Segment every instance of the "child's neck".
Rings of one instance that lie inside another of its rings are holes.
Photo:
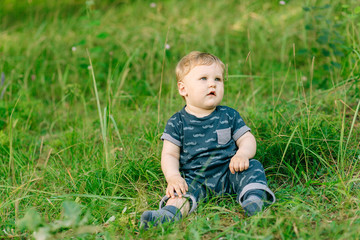
[[[188,106],[188,104],[185,108],[185,110],[186,112],[195,116],[198,118],[202,118],[207,116],[211,114],[216,108],[216,107],[212,109],[207,109],[199,108],[192,106]]]

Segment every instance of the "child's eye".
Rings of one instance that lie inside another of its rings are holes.
[[[222,79],[220,78],[215,78],[215,81],[222,81]]]
[[[207,80],[207,78],[206,77],[202,77],[201,80]]]

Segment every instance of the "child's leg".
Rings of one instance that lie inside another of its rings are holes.
[[[154,226],[158,226],[156,225],[161,224],[166,222],[170,222],[181,219],[182,217],[181,213],[178,208],[168,205],[170,206],[165,206],[164,208],[157,210],[146,211],[142,214],[141,219],[141,227],[148,229],[149,225],[150,222]]]
[[[158,210],[148,211],[146,211],[142,214],[141,219],[141,223],[146,230],[149,226],[150,221],[154,226],[155,226],[162,223],[175,221],[180,219],[188,214],[190,207],[189,201],[184,197],[181,198],[177,197],[173,199],[172,198],[168,200],[166,206]]]
[[[150,221],[153,226],[167,222],[177,221],[188,214],[190,209],[190,205],[189,200],[185,197],[180,198],[176,196],[175,198],[171,198],[167,200],[166,206],[158,210],[146,211],[142,214],[141,219],[141,224],[146,230],[149,226]],[[192,196],[191,198],[196,202],[192,202],[193,206],[197,203],[200,197],[203,197],[204,191],[202,186],[195,183],[191,184],[188,181],[189,189],[187,194]]]
[[[229,179],[233,189],[238,195],[237,200],[241,205],[244,209],[247,215],[251,216],[262,210],[264,203],[268,202],[273,203],[275,202],[275,196],[273,192],[268,188],[264,169],[261,163],[255,159],[251,159],[249,163],[249,168],[245,171],[241,172],[237,172],[234,174],[229,173]]]
[[[189,212],[190,208],[190,204],[187,198],[184,197],[180,198],[176,196],[175,198],[170,198],[167,202],[166,206],[173,206],[180,210],[182,217],[186,217]]]

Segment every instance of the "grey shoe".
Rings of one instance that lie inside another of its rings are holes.
[[[262,199],[255,195],[250,195],[247,199],[243,201],[241,205],[245,211],[246,215],[250,217],[251,216],[255,215],[256,213],[261,212],[264,204]]]
[[[159,204],[159,210],[147,211],[144,212],[141,217],[141,224],[140,226],[145,229],[149,229],[150,225],[155,226],[167,222],[171,222],[176,221],[182,218],[182,215],[179,209],[174,206],[169,205],[167,206],[163,206],[169,198],[165,195],[162,199]],[[188,214],[192,213],[197,207],[197,205],[195,197],[189,194],[184,194],[183,197],[188,198],[191,200],[190,205],[191,203],[191,208]],[[176,192],[174,196],[178,196]]]
[[[142,214],[141,219],[141,224],[140,226],[145,229],[148,229],[150,225],[155,226],[162,224],[166,222],[171,222],[176,221],[182,218],[182,215],[179,209],[174,206],[166,206],[162,208],[162,209],[150,211],[146,211]]]

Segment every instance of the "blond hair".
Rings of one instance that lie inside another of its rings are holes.
[[[203,52],[196,51],[192,51],[187,55],[182,58],[178,63],[175,70],[176,74],[176,78],[178,82],[182,80],[193,68],[199,65],[210,65],[214,63],[218,64],[222,69],[224,73],[225,66],[223,62],[217,57],[211,54]]]

